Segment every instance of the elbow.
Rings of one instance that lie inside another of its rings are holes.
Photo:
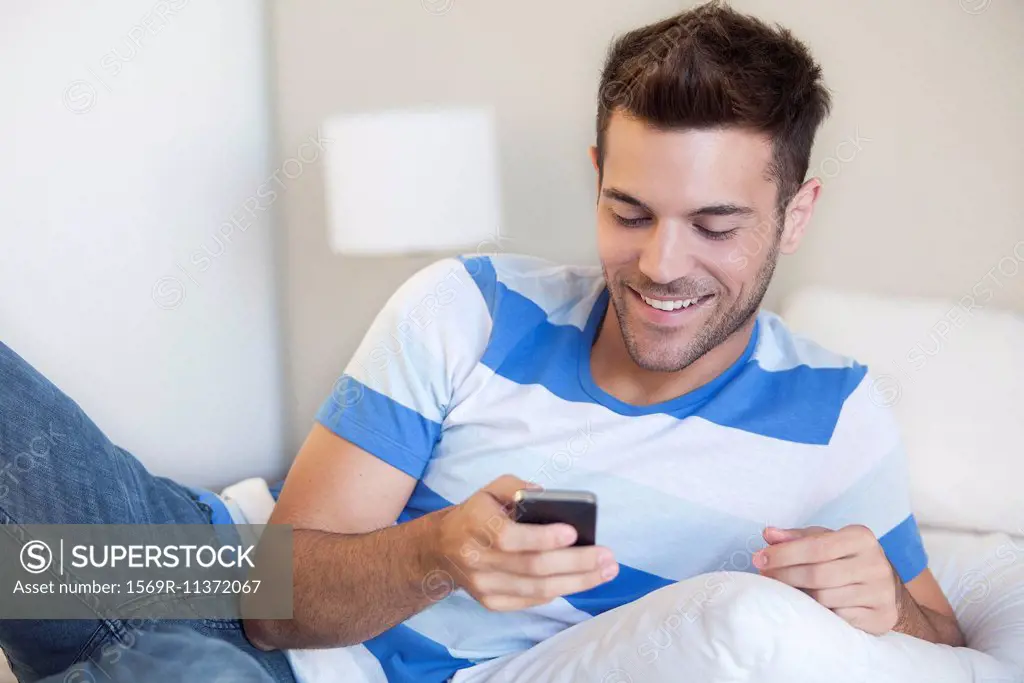
[[[954,647],[967,647],[966,639],[964,634],[955,617],[953,617],[950,631],[949,644]]]
[[[305,649],[345,647],[362,643],[365,639],[351,637],[351,634],[334,633],[329,637],[319,637],[303,632],[295,626],[295,620],[243,619],[242,623],[245,636],[252,645],[262,651],[269,651],[289,649]]]
[[[253,646],[262,651],[269,651],[281,649],[287,647],[283,641],[281,624],[286,622],[281,622],[277,620],[257,619],[243,619],[243,630],[246,638]]]

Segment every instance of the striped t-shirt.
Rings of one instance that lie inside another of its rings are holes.
[[[590,351],[609,302],[600,268],[559,266],[531,257],[505,255],[441,260],[411,277],[386,304],[316,417],[323,426],[419,481],[397,523],[456,504],[506,472],[550,488],[592,490],[599,500],[597,542],[612,549],[621,566],[617,578],[602,586],[519,612],[490,612],[461,589],[361,646],[326,652],[294,651],[289,654],[300,683],[335,680],[342,662],[360,669],[362,680],[425,683],[447,681],[459,671],[496,658],[512,656],[569,627],[677,581],[715,570],[755,571],[750,556],[765,545],[761,535],[766,524],[784,528],[862,524],[873,530],[902,579],[909,582],[928,564],[910,506],[904,453],[895,423],[886,409],[873,402],[866,367],[789,332],[778,316],[762,311],[743,355],[717,378],[688,394],[654,405],[632,406],[603,391],[591,376]]]

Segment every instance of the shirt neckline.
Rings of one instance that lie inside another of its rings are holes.
[[[634,416],[661,413],[690,413],[695,408],[703,403],[737,375],[752,357],[759,336],[760,326],[760,317],[757,318],[749,342],[740,357],[719,375],[707,383],[687,393],[664,402],[641,406],[626,403],[601,389],[594,381],[591,370],[591,352],[596,335],[607,310],[609,298],[608,289],[604,288],[597,296],[580,339],[580,345],[578,355],[578,370],[579,380],[584,391],[600,404],[620,414]]]

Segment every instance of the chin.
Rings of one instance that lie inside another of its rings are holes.
[[[715,306],[706,308],[689,320],[672,325],[654,324],[635,308],[637,302],[633,301],[626,304],[626,316],[619,315],[619,322],[627,351],[634,363],[643,369],[654,372],[676,372],[685,368],[698,359],[709,349],[706,342],[710,336],[717,318]]]
[[[655,372],[677,372],[687,367],[704,354],[698,343],[698,336],[691,333],[657,334],[648,329],[635,334],[636,327],[624,334],[627,350],[634,363],[645,370]]]

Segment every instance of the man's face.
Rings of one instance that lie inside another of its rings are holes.
[[[768,175],[772,147],[767,136],[735,129],[660,131],[617,111],[612,117],[605,135],[603,175],[597,209],[598,247],[612,302],[629,355],[642,369],[673,372],[684,368],[724,341],[756,313],[770,281],[779,251],[777,185]]]

